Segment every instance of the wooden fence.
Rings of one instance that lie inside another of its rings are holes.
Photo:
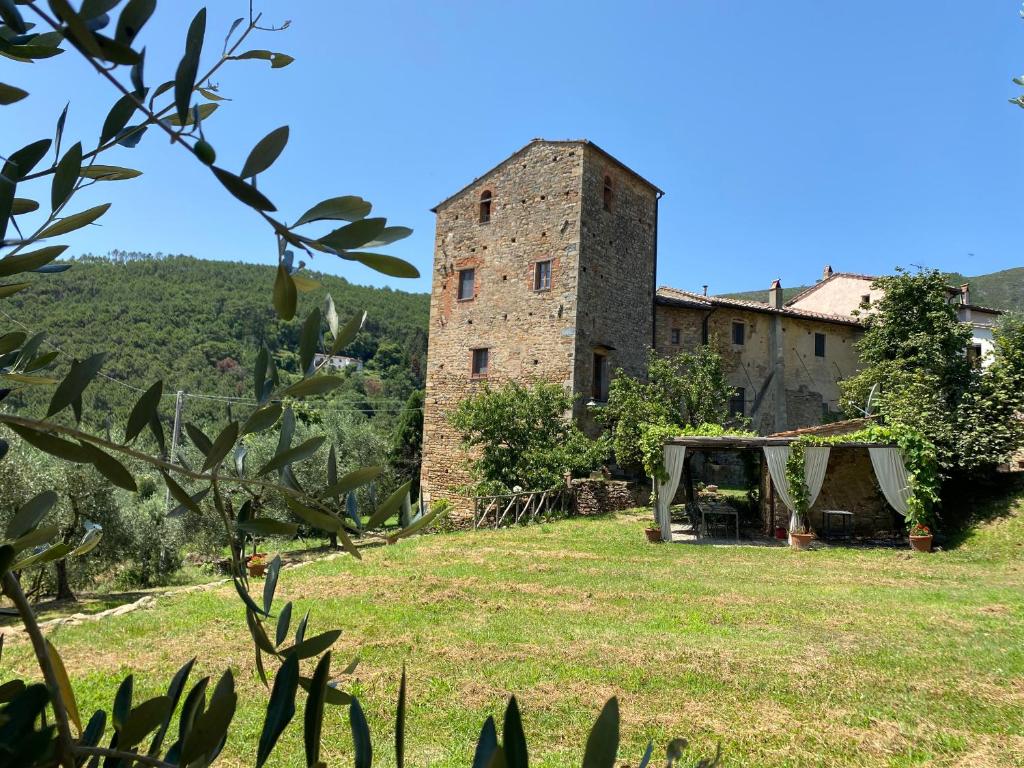
[[[572,508],[571,488],[563,487],[548,490],[504,495],[475,497],[474,528],[489,527],[495,528],[528,523],[557,516],[562,517],[566,516]]]

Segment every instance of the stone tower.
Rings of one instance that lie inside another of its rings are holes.
[[[452,409],[484,383],[553,381],[577,395],[572,413],[586,430],[594,428],[589,403],[604,400],[611,374],[620,367],[632,375],[643,374],[653,334],[658,201],[662,192],[595,145],[585,140],[553,141],[535,140],[437,206],[424,417],[422,484],[424,499],[450,498],[463,510],[469,505],[452,490],[468,482],[467,458],[447,417]]]

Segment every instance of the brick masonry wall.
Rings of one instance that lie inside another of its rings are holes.
[[[579,243],[580,191],[583,161],[581,146],[532,143],[437,209],[424,420],[422,487],[428,497],[448,496],[461,508],[468,503],[451,493],[451,489],[469,482],[466,454],[461,450],[459,436],[447,421],[450,411],[486,382],[549,380],[572,386]],[[490,348],[489,374],[486,380],[471,379],[471,349]],[[533,291],[533,268],[538,260],[553,260],[550,290]],[[458,301],[458,270],[470,267],[476,270],[474,299]],[[479,222],[480,196],[487,189],[492,195],[490,223]]]

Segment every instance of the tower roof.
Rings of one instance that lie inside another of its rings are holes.
[[[540,138],[534,138],[514,153],[443,200],[430,209],[434,214],[441,207],[464,192],[482,179],[509,163],[513,161],[532,146],[536,144],[588,146],[652,189],[660,197],[665,194],[662,190],[599,146],[587,139],[552,140]]]

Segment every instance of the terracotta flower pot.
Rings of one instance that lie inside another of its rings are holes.
[[[790,533],[791,543],[791,547],[796,550],[808,550],[814,537],[812,533]]]
[[[933,535],[929,534],[927,535],[910,535],[909,537],[911,546],[914,551],[925,553],[930,552],[932,547]]]
[[[645,529],[645,531],[648,541],[652,543],[656,543],[661,541],[661,532],[660,528],[650,527]]]
[[[266,567],[266,562],[262,560],[255,561],[250,559],[247,563],[248,572],[251,577],[261,577],[265,575]]]

